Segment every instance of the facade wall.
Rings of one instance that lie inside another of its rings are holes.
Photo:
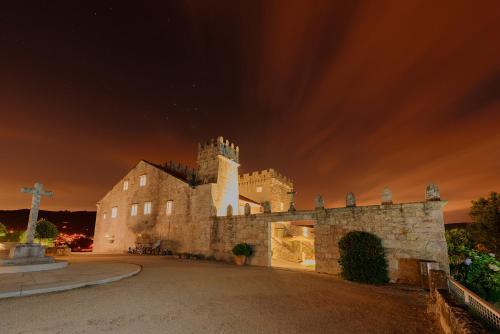
[[[240,194],[253,200],[260,203],[270,200],[272,212],[288,211],[290,202],[290,195],[286,193],[289,192],[293,189],[293,182],[289,179],[272,169],[246,174],[239,175],[239,182]],[[263,190],[260,192],[256,191],[259,186]]]
[[[111,190],[98,204],[94,245],[94,252],[122,252],[135,245],[138,236],[150,235],[154,238],[174,237],[179,239],[181,245],[185,243],[183,234],[179,232],[190,218],[190,197],[193,190],[188,184],[142,160],[119,182]],[[173,201],[172,214],[167,217],[166,204],[169,200]],[[151,202],[151,214],[144,214],[144,202]],[[147,179],[145,187],[139,186],[139,179],[141,175],[146,175]],[[133,204],[137,204],[137,216],[131,216],[131,209]],[[116,218],[111,217],[112,207],[117,207],[118,214]],[[124,180],[129,182],[128,190],[123,189]]]

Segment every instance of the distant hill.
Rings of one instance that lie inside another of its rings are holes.
[[[61,232],[68,233],[81,233],[90,236],[94,235],[96,212],[94,211],[77,211],[73,212],[69,211],[50,211],[40,210],[38,217],[39,219],[43,218],[55,224]],[[0,210],[0,222],[4,224],[8,229],[19,230],[26,230],[30,209],[22,209],[20,210]]]

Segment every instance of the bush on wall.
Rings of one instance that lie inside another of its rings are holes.
[[[358,231],[348,232],[339,242],[340,254],[339,264],[342,266],[342,277],[347,280],[373,284],[383,284],[389,282],[387,267],[388,267],[383,246],[381,240],[376,236],[370,233]]]

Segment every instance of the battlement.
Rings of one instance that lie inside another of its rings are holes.
[[[274,169],[270,168],[265,170],[242,174],[239,175],[239,182],[241,183],[262,182],[269,179],[273,178],[278,180],[283,183],[293,188],[293,180],[281,174]]]
[[[221,155],[227,158],[236,162],[239,162],[239,147],[234,144],[235,143],[231,143],[226,138],[225,142],[223,137],[219,136],[216,140],[212,139],[208,142],[198,144],[198,160],[202,159],[208,156],[214,156]]]
[[[200,182],[198,175],[197,170],[186,165],[181,164],[173,161],[170,161],[158,166],[162,169],[172,175],[187,182],[192,186],[198,185]]]

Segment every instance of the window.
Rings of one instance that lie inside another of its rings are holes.
[[[125,180],[123,184],[123,190],[126,191],[128,190],[129,185],[129,181],[127,180]]]
[[[116,218],[117,216],[118,211],[117,213],[117,207],[112,207],[111,214],[111,218]]]
[[[142,187],[146,185],[147,180],[147,176],[145,175],[141,175],[139,181],[139,185]]]
[[[166,202],[166,215],[171,215],[172,213],[173,206],[173,202],[174,201],[170,200]]]
[[[105,211],[103,214],[103,219],[106,219],[107,215],[107,214]]]
[[[256,188],[256,192],[260,192],[258,193],[262,192],[262,188],[263,187],[259,186]]]
[[[280,211],[283,211],[284,210],[284,206],[283,202],[280,202]]]
[[[137,216],[138,208],[138,204],[132,204],[131,209],[131,216]]]
[[[147,215],[151,214],[151,207],[152,203],[150,202],[145,202],[144,205],[144,214]]]

